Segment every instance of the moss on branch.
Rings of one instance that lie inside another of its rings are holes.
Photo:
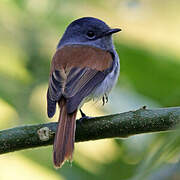
[[[180,107],[173,107],[171,108],[150,109],[142,108],[135,111],[131,111],[123,113],[93,118],[89,119],[85,119],[79,123],[77,120],[76,137],[76,142],[80,142],[84,141],[101,139],[106,138],[115,138],[117,137],[122,138],[127,137],[138,134],[145,133],[149,133],[165,131],[173,130],[176,125],[180,124]],[[57,125],[57,123],[52,123],[30,125],[22,126],[0,131],[0,154],[11,152],[28,148],[39,147],[41,146],[52,145]]]

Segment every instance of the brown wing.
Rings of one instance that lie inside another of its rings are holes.
[[[53,116],[55,112],[56,102],[60,99],[62,95],[67,99],[67,107],[68,113],[70,113],[77,109],[79,105],[84,98],[89,95],[96,86],[103,81],[107,74],[112,64],[113,60],[111,55],[109,52],[96,48],[88,46],[73,45],[69,46],[66,46],[60,49],[58,49],[53,58],[52,63],[50,76],[49,87],[47,96],[48,104],[48,116],[51,117]]]
[[[108,52],[95,47],[78,45],[68,45],[70,46],[65,46],[59,49],[58,49],[53,58],[52,63],[53,65],[51,70],[53,71],[59,69],[64,69],[68,72],[69,68],[76,67],[83,68],[88,67],[92,69],[95,69],[99,71],[102,71],[108,68],[109,68],[112,63],[112,57],[110,53]]]

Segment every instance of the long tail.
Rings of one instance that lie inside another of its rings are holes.
[[[72,161],[72,157],[74,148],[75,135],[75,131],[76,121],[75,123],[76,118],[77,110],[74,112],[70,114],[67,113],[66,102],[67,101],[63,98],[62,98],[59,103],[60,108],[60,112],[58,125],[54,142],[53,152],[53,156],[54,166],[58,168],[59,167],[61,167],[64,161],[70,159],[68,160]]]

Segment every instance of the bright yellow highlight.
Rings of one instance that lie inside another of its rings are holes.
[[[0,113],[1,111],[0,116],[0,128],[2,129],[13,126],[14,125],[18,123],[14,120],[17,120],[18,116],[18,115],[14,108],[12,107],[7,103],[1,99],[0,100]]]
[[[112,162],[117,156],[117,152],[120,153],[120,149],[119,149],[113,139],[105,139],[103,140],[93,141],[78,143],[75,146],[75,153],[74,158],[76,162],[77,163],[88,171],[92,172],[93,173],[98,173],[100,170],[102,166],[102,164]]]
[[[16,79],[27,83],[28,82],[31,80],[31,76],[30,75],[26,69],[24,62],[24,60],[18,52],[13,50],[13,49],[8,47],[8,48],[1,46],[0,47],[0,70],[1,74],[3,74],[14,79]]]
[[[9,155],[5,155],[1,156],[0,163],[0,179],[3,180],[63,180],[63,178],[58,175],[50,170],[46,169],[30,160],[20,155],[16,155],[8,154]]]

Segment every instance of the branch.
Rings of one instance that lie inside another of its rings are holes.
[[[76,142],[101,139],[106,138],[113,138],[118,137],[122,138],[138,134],[144,133],[148,133],[166,131],[172,130],[174,127],[180,123],[180,107],[166,108],[149,110],[144,107],[136,111],[131,111],[123,113],[101,117],[97,117],[89,119],[85,119],[79,123],[77,120],[76,137]],[[28,125],[0,131],[0,154],[11,152],[24,149],[49,145],[53,143],[53,141],[57,125],[57,123],[52,123],[32,125]]]

